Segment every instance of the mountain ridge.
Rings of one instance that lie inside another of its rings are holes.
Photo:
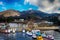
[[[2,15],[6,13],[7,14],[10,12],[20,13],[19,14],[20,16],[18,17],[23,18],[25,19],[27,16],[34,14],[33,15],[44,18],[47,17],[52,16],[56,16],[60,15],[60,14],[56,13],[52,14],[54,13],[51,14],[45,13],[38,10],[30,10],[19,12],[21,11],[14,10],[10,9],[12,10],[8,10],[1,12],[0,11],[0,15]],[[12,14],[13,14],[14,13],[12,13]]]

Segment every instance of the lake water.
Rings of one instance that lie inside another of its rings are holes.
[[[16,33],[12,34],[14,33],[6,34],[0,33],[0,40],[36,40],[31,38],[33,37],[27,35],[26,33],[16,32],[18,33]],[[55,40],[60,40],[60,33],[56,32],[54,32],[55,36],[54,34]]]
[[[33,40],[32,37],[30,37],[24,33],[18,33],[20,32],[14,34],[10,33],[12,34],[1,34],[0,32],[0,40]]]

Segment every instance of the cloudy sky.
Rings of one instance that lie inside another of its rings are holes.
[[[36,10],[37,10],[48,13],[60,13],[60,0],[0,0],[0,12],[10,9],[18,10],[20,11],[29,10],[33,10],[31,9]]]

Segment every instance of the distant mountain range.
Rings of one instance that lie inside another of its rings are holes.
[[[5,10],[7,11],[0,12],[0,16],[5,16],[3,17],[7,16],[8,16],[8,17],[12,15],[12,17],[13,17],[17,18],[16,14],[17,15],[19,15],[18,18],[29,19],[32,18],[45,19],[47,19],[47,16],[49,20],[49,17],[56,16],[60,15],[60,14],[56,13],[51,13],[53,14],[46,13],[36,10],[30,10],[19,12],[21,11],[11,10]],[[15,15],[15,16],[14,17],[14,15]]]
[[[44,20],[47,21],[54,22],[54,24],[59,25],[60,25],[60,14],[56,13],[50,13],[52,14],[42,12],[37,10],[30,10],[19,12],[21,11],[13,10],[5,10],[7,11],[0,12],[0,22],[7,22],[5,21],[10,22],[15,20],[13,19],[23,19],[28,20],[32,19],[36,21],[34,22],[39,22],[43,20],[44,22]],[[58,18],[59,16],[59,20]]]
[[[21,12],[22,13],[21,17],[25,17],[25,18],[29,16],[29,15],[33,15],[38,18],[41,19],[48,19],[48,20],[52,18],[52,17],[56,17],[60,16],[60,14],[56,13],[50,13],[52,14],[42,12],[37,10],[30,10]]]

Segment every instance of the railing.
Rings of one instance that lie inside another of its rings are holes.
[[[48,30],[52,30],[59,29],[58,25],[57,27],[53,26],[54,27],[36,27],[32,29],[37,29]],[[24,27],[13,27],[10,29],[17,29],[18,28],[18,30],[22,30],[23,28]]]
[[[52,30],[59,29],[59,27],[36,27],[36,29],[49,29],[47,30],[51,29]]]

